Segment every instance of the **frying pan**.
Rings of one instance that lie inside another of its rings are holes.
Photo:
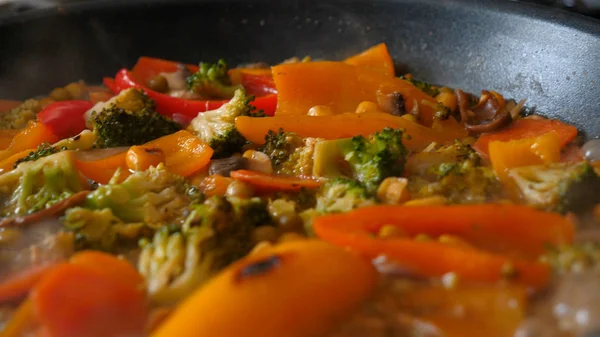
[[[232,64],[251,61],[278,62],[288,57],[310,55],[314,58],[339,59],[380,42],[386,41],[401,73],[410,71],[419,79],[460,88],[476,93],[483,89],[495,90],[515,99],[528,98],[527,105],[540,113],[572,123],[592,137],[600,137],[600,21],[555,9],[508,1],[454,0],[390,0],[386,1],[346,0],[271,1],[267,0],[232,1],[166,1],[110,1],[87,1],[0,18],[0,98],[26,98],[78,79],[97,84],[103,76],[110,76],[122,67],[131,67],[139,56],[145,55],[188,62],[209,61],[224,57]]]

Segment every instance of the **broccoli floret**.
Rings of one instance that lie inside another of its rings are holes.
[[[434,86],[426,82],[422,81],[416,80],[411,77],[400,76],[399,78],[400,78],[409,82],[422,91],[428,95],[432,97],[436,96],[440,93],[438,89]]]
[[[366,188],[358,182],[356,181],[344,178],[336,178],[329,181],[321,187],[317,195],[317,199],[316,210],[320,213],[326,213],[347,212],[357,208],[376,204],[375,199],[371,197]]]
[[[75,237],[76,249],[96,249],[111,252],[115,252],[117,247],[124,248],[126,244],[129,248],[144,232],[152,234],[143,223],[125,223],[113,214],[110,208],[98,209],[88,209],[81,207],[75,207],[67,210],[62,220],[65,227],[69,230],[75,233]]]
[[[88,123],[97,137],[96,146],[100,148],[139,145],[163,136],[168,135],[180,130],[180,126],[177,123],[155,111],[155,103],[141,91],[137,89],[132,88],[121,92],[118,96],[94,108],[88,121]]]
[[[251,105],[254,97],[246,95],[245,89],[238,89],[231,100],[217,109],[200,113],[192,120],[188,129],[197,135],[200,139],[209,144],[214,151],[213,158],[223,158],[228,157],[237,152],[241,152],[243,146],[249,142],[241,135],[235,126],[235,118],[242,116],[251,116],[255,117],[264,116],[263,111],[256,111],[255,107]]]
[[[451,203],[483,203],[489,201],[493,198],[501,196],[501,186],[494,173],[490,168],[481,165],[481,159],[471,146],[456,140],[454,144],[443,146],[428,152],[421,153],[413,156],[411,165],[415,167],[409,179],[408,189],[412,197],[421,198],[444,195]]]
[[[205,197],[196,188],[188,184],[183,177],[168,172],[162,163],[155,167],[151,167],[145,171],[139,171],[131,175],[121,183],[111,183],[99,187],[88,195],[81,207],[69,209],[62,220],[65,227],[75,232],[78,239],[79,248],[93,248],[112,251],[120,245],[116,243],[130,243],[144,236],[152,235],[155,229],[165,226],[170,226],[176,228],[183,226],[192,206],[201,203]]]
[[[353,177],[365,186],[366,190],[370,193],[374,193],[381,182],[386,178],[392,176],[398,176],[402,175],[407,151],[402,142],[403,132],[399,129],[386,128],[380,132],[373,134],[366,138],[362,136],[353,137],[351,142],[346,142],[340,143],[341,152],[344,156],[345,161],[349,163],[353,172]]]
[[[274,170],[277,174],[292,175],[308,176],[312,175],[313,165],[313,158],[316,144],[321,140],[317,138],[302,138],[295,133],[291,132],[286,132],[281,129],[277,132],[269,131],[265,138],[265,144],[258,149],[269,156]]]
[[[62,200],[66,199],[76,193],[82,191],[86,188],[85,182],[79,174],[73,163],[72,153],[67,151],[51,155],[32,162],[23,163],[17,168],[0,176],[0,187],[1,217],[9,217],[27,215],[47,208]]]
[[[579,213],[587,211],[600,201],[600,178],[589,163],[585,162],[573,163],[558,163],[546,165],[539,165],[513,168],[508,172],[520,192],[524,201],[530,205],[544,209],[562,212],[572,212]]]
[[[213,64],[200,62],[198,71],[187,78],[187,88],[207,99],[228,99],[234,96],[236,90],[243,88],[241,85],[232,85],[231,81],[227,73],[228,71],[227,63],[221,58],[217,63]]]
[[[41,112],[42,106],[38,100],[30,99],[24,102],[18,106],[4,113],[0,114],[0,129],[22,129],[26,127],[28,122],[36,119],[37,113]]]
[[[83,207],[89,209],[95,209],[99,210],[109,208],[116,217],[127,223],[141,222],[156,228],[166,223],[176,223],[185,218],[188,204],[194,200],[190,197],[189,188],[183,177],[169,173],[162,163],[155,167],[151,167],[145,171],[138,171],[129,176],[121,183],[111,183],[100,186],[86,197]]]
[[[203,283],[223,268],[247,254],[251,248],[251,237],[253,229],[257,226],[266,224],[270,219],[264,202],[256,197],[248,200],[215,196],[207,200],[201,205],[194,206],[182,229],[174,232],[164,228],[158,231],[151,242],[145,240],[141,242],[142,250],[138,265],[140,271],[148,281],[148,289],[154,302],[162,304],[173,304],[188,295],[190,291]]]

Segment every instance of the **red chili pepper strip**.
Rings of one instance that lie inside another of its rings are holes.
[[[122,69],[117,74],[115,78],[115,86],[118,91],[133,87],[143,89],[147,94],[151,98],[156,102],[158,112],[169,117],[176,113],[194,118],[201,112],[217,109],[229,100],[192,100],[177,98],[154,91],[136,82],[128,69]],[[277,105],[277,95],[269,95],[261,97],[255,99],[252,103],[257,109],[262,109],[268,115],[273,115]]]

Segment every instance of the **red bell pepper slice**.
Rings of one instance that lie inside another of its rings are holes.
[[[90,101],[82,100],[71,100],[69,101],[61,101],[52,103],[45,107],[37,116],[38,120],[49,128],[56,135],[61,138],[64,138],[76,135],[85,129],[84,113],[93,107],[94,104]]]
[[[115,88],[116,92],[133,87],[143,89],[147,94],[151,98],[156,102],[158,112],[170,118],[173,114],[178,113],[193,118],[197,116],[199,112],[202,112],[216,109],[229,101],[227,100],[191,100],[178,98],[174,97],[154,91],[138,83],[133,77],[130,71],[123,69],[117,73],[115,80]],[[257,109],[262,109],[268,115],[273,115],[277,105],[277,97],[275,94],[256,98],[252,103]]]
[[[573,223],[558,214],[539,211],[526,206],[485,204],[481,205],[429,206],[414,207],[406,206],[381,206],[367,207],[346,213],[329,215],[315,218],[313,225],[315,233],[324,240],[359,251],[371,257],[383,255],[417,275],[429,277],[442,275],[449,272],[453,272],[463,279],[478,282],[494,282],[501,281],[509,268],[513,271],[512,275],[515,282],[539,289],[544,287],[549,280],[550,270],[548,265],[536,262],[535,258],[544,251],[545,244],[558,245],[572,242],[574,233]],[[472,246],[451,245],[433,241],[416,241],[411,237],[421,233],[436,237],[444,234],[455,235],[469,242]],[[386,225],[398,227],[407,236],[379,239],[374,236]]]

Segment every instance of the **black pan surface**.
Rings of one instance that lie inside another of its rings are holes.
[[[548,116],[560,118],[577,126],[592,137],[600,137],[600,21],[550,8],[506,1],[456,0],[391,0],[385,1],[347,0],[272,1],[266,0],[236,1],[110,1],[76,3],[69,6],[0,18],[0,98],[23,98],[46,92],[52,88],[79,79],[98,84],[102,77],[113,75],[120,67],[131,67],[139,56],[146,55],[189,62],[212,61],[224,56],[231,64],[248,61],[278,62],[288,57],[310,55],[316,58],[338,59],[380,42],[386,42],[401,72],[411,71],[418,78],[476,92],[485,89],[496,90],[516,99],[527,98],[529,106]]]

